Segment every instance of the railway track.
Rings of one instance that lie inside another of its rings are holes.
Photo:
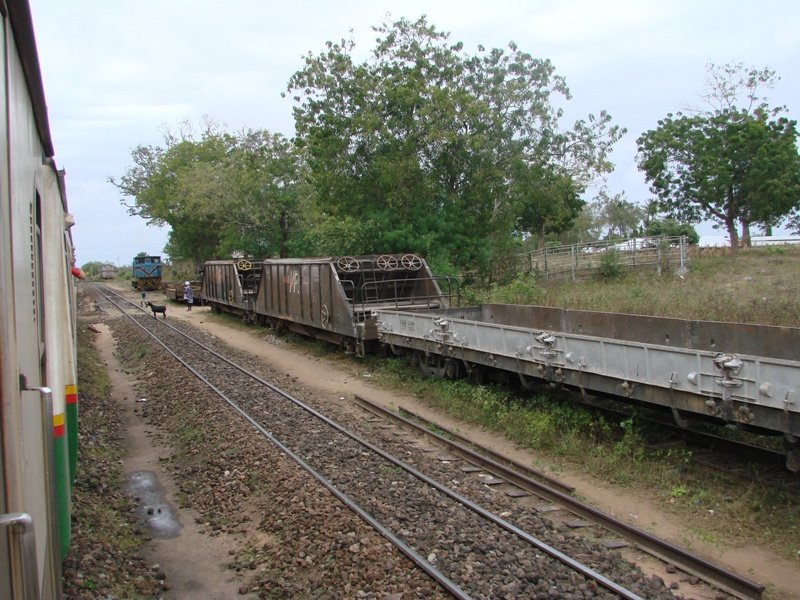
[[[558,511],[562,513],[560,520],[568,527],[577,528],[599,527],[602,531],[594,532],[595,536],[610,547],[620,547],[631,544],[654,557],[738,596],[759,597],[763,587],[698,556],[616,518],[602,512],[572,496],[573,488],[492,451],[475,445],[455,432],[444,430],[432,422],[401,407],[396,413],[356,395],[356,403],[381,421],[395,424],[424,440],[430,440],[436,447],[427,450],[439,452],[441,459],[451,463],[463,473],[478,473],[484,477],[485,484],[513,498],[520,498],[533,495],[542,502],[533,501],[534,510],[549,514]],[[610,539],[606,534],[620,536],[620,539]]]
[[[530,595],[543,592],[537,588],[545,578],[564,586],[589,586],[598,590],[598,597],[631,598],[672,595],[666,590],[642,589],[642,581],[628,590],[609,576],[567,555],[558,546],[574,547],[575,535],[564,544],[564,535],[558,531],[551,542],[538,534],[549,534],[547,522],[534,514],[515,514],[513,524],[506,514],[501,517],[358,436],[249,371],[237,365],[172,326],[134,308],[128,316],[250,422],[254,428],[284,451],[335,495],[456,598],[501,597],[505,594]],[[735,576],[727,582],[714,582],[739,597],[759,597],[763,587]],[[604,565],[603,571],[612,571],[603,555],[609,555],[609,549],[593,542],[586,563]],[[581,547],[576,553],[585,558],[589,549]],[[125,310],[120,300],[114,300],[120,310]]]

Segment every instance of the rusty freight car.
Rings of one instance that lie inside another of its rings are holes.
[[[449,308],[451,297],[457,295],[457,286],[454,279],[433,277],[427,263],[416,254],[387,254],[381,255],[283,259],[210,261],[205,263],[202,290],[203,298],[215,311],[241,314],[247,321],[255,321],[279,330],[285,329],[341,345],[347,352],[363,355],[367,346],[377,342],[377,332],[373,311],[380,307],[408,310],[424,310]]]
[[[204,264],[201,288],[201,295],[205,302],[215,312],[225,312],[242,316],[247,321],[255,321],[255,300],[262,271],[263,260],[237,259],[208,261]]]
[[[453,289],[453,279],[433,277],[427,264],[421,257],[413,254],[379,255],[297,259],[271,259],[263,262],[263,272],[256,300],[256,314],[267,325],[286,328],[297,333],[311,336],[344,346],[347,352],[363,355],[367,345],[377,342],[377,332],[373,309],[380,307],[408,310],[425,310],[449,307]],[[446,293],[439,287],[442,281],[446,282]]]

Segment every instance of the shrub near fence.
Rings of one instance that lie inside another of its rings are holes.
[[[609,265],[613,265],[615,269],[630,268],[653,268],[659,275],[672,270],[685,268],[687,262],[688,243],[686,237],[657,236],[632,239],[586,243],[564,246],[551,247],[517,256],[518,262],[518,272],[527,272],[546,277],[570,277],[574,280],[595,274],[607,274]]]

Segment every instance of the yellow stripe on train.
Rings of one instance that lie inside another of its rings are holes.
[[[55,439],[63,436],[65,432],[65,417],[63,413],[59,414],[53,414],[53,424],[54,432],[53,432]]]

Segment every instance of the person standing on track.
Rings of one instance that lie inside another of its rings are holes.
[[[184,299],[187,303],[188,306],[187,311],[191,311],[193,303],[193,291],[190,285],[190,281],[186,281],[184,285]]]

